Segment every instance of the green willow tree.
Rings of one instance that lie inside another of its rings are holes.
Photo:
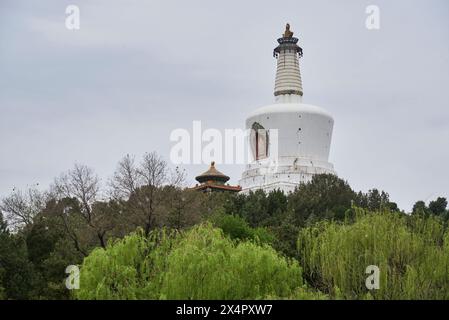
[[[81,267],[80,289],[75,292],[77,299],[244,299],[312,297],[323,298],[322,294],[311,292],[306,288],[302,276],[302,271],[296,261],[282,257],[269,246],[256,244],[250,241],[233,241],[224,235],[220,229],[212,228],[210,224],[196,226],[188,232],[175,235],[164,233],[151,233],[149,238],[144,237],[142,233],[135,233],[111,245],[106,249],[96,249],[84,261]]]
[[[441,219],[437,217],[407,216],[388,211],[373,213],[357,208],[355,221],[342,224],[324,221],[300,231],[298,240],[299,260],[304,269],[304,275],[311,285],[335,297],[342,297],[348,299],[362,299],[366,298],[385,299],[449,299],[449,235]],[[380,268],[380,289],[368,291],[365,284],[366,275],[365,271],[370,264]]]

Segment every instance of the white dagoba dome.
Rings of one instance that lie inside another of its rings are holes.
[[[250,160],[239,183],[242,188],[242,193],[262,189],[268,192],[277,189],[287,192],[293,191],[299,183],[310,181],[314,174],[327,173],[335,174],[332,164],[328,162],[334,121],[331,115],[321,107],[302,103],[303,92],[299,64],[299,59],[302,55],[302,49],[297,45],[298,39],[293,37],[288,23],[283,37],[278,39],[279,46],[274,49],[274,55],[277,59],[277,68],[275,86],[275,103],[257,109],[250,114],[246,120],[246,128],[252,132],[249,136]]]

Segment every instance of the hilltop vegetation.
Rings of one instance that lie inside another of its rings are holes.
[[[366,193],[356,192],[344,180],[332,175],[316,175],[310,183],[300,185],[293,193],[286,195],[278,190],[265,195],[261,190],[247,195],[223,193],[205,194],[183,188],[183,171],[170,169],[156,153],[146,154],[139,164],[129,155],[120,161],[114,174],[106,185],[102,185],[92,169],[80,164],[58,177],[46,193],[32,188],[25,191],[16,190],[0,202],[0,299],[304,299],[449,299],[449,234],[447,230],[448,212],[446,199],[438,198],[428,204],[418,200],[410,213],[401,212],[386,192],[373,189]],[[80,290],[69,291],[65,286],[65,268],[70,265],[81,266]],[[369,290],[365,287],[366,269],[371,264],[380,269],[379,289]]]
[[[184,232],[172,233],[156,231],[146,238],[141,231],[109,245],[107,249],[97,248],[84,261],[81,268],[81,289],[75,292],[75,298],[83,299],[306,299],[449,299],[449,233],[444,232],[441,218],[406,217],[388,211],[375,213],[356,208],[355,216],[341,223],[323,221],[302,229],[299,234],[297,259],[283,256],[257,237],[251,240],[233,240],[220,229],[204,223]],[[368,290],[365,285],[366,267],[374,264],[381,270],[379,290]]]

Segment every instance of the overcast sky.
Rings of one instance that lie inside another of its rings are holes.
[[[155,150],[168,160],[171,146],[170,133],[175,128],[191,129],[193,120],[201,120],[204,128],[244,128],[245,117],[254,109],[273,102],[275,63],[271,52],[288,21],[305,51],[301,63],[305,103],[318,105],[331,112],[335,121],[330,158],[339,176],[347,180],[355,190],[385,189],[401,208],[409,210],[416,200],[431,200],[439,196],[449,197],[449,4],[448,0],[416,1],[343,0],[315,1],[168,1],[56,0],[38,1],[0,0],[0,197],[9,194],[13,187],[21,188],[37,183],[46,188],[57,175],[79,162],[93,167],[105,182],[111,176],[119,159],[127,153],[141,157],[145,152]],[[65,8],[72,3],[81,9],[81,30],[71,31],[65,27]],[[380,7],[380,30],[367,30],[365,8],[371,3]],[[232,177],[231,182],[236,184],[244,167],[240,165],[223,165],[218,168]],[[190,183],[194,185],[194,177],[207,169],[207,165],[186,166]]]

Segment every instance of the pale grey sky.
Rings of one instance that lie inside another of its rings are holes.
[[[127,153],[140,157],[144,152],[156,150],[168,160],[170,147],[169,134],[175,128],[191,128],[192,120],[202,120],[204,128],[244,128],[245,117],[256,108],[273,102],[275,62],[271,53],[287,21],[305,50],[301,65],[304,90],[304,102],[324,107],[334,116],[335,122],[330,159],[339,175],[348,181],[355,190],[385,189],[401,208],[409,210],[416,200],[430,200],[440,196],[449,197],[449,103],[447,98],[449,79],[449,4],[446,0],[394,1],[333,0],[305,1],[169,1],[55,0],[39,1],[1,0],[0,6],[0,196],[6,195],[15,187],[22,188],[35,183],[45,187],[58,175],[78,162],[92,166],[105,181],[112,174],[119,159]],[[81,30],[72,32],[65,28],[65,7],[70,4],[78,5],[81,11]],[[372,4],[380,6],[381,30],[371,31],[365,28],[366,6]],[[243,166],[222,165],[219,169],[232,177],[231,183],[237,183]],[[195,176],[208,166],[186,166],[191,184]]]

